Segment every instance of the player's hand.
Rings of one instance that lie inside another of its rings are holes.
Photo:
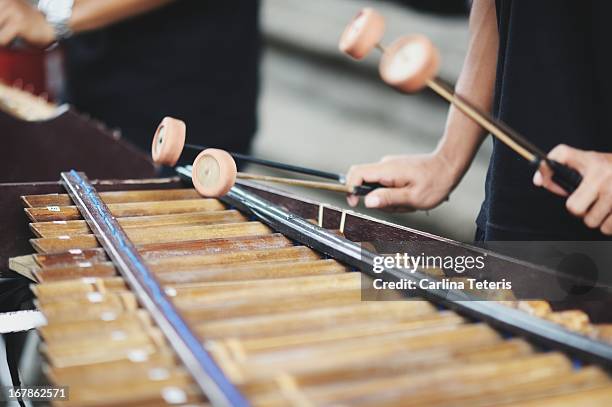
[[[53,28],[47,21],[44,15],[34,6],[25,0],[0,0],[0,46],[9,46],[13,40],[19,38],[32,45],[42,47],[49,45],[55,40],[55,33]]]
[[[389,156],[376,163],[352,166],[347,175],[347,186],[358,186],[364,183],[379,183],[389,188],[381,188],[372,192],[365,197],[365,206],[369,208],[376,208],[391,211],[402,211],[427,210],[435,207],[447,199],[451,191],[459,180],[451,166],[441,155],[433,154],[429,155],[415,155]],[[355,207],[359,202],[359,197],[350,194],[347,199],[350,206]]]
[[[583,179],[579,187],[567,198],[566,205],[569,212],[578,217],[582,218],[585,224],[592,229],[599,229],[604,235],[612,235],[612,154],[580,150],[564,145],[559,145],[551,151],[548,157],[576,170],[582,175]],[[533,182],[537,186],[543,187],[561,196],[569,195],[552,180],[553,172],[544,162],[534,176]]]

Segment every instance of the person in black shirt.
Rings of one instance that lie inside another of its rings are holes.
[[[612,234],[612,123],[608,117],[612,104],[607,96],[612,90],[612,57],[608,51],[608,17],[612,11],[612,3],[603,1],[581,2],[562,0],[515,1],[511,0],[474,0],[470,18],[471,39],[464,66],[456,87],[457,92],[483,110],[490,111],[542,149],[550,152],[550,157],[568,165],[580,172],[584,181],[569,198],[551,179],[550,170],[544,165],[537,171],[503,144],[495,140],[486,183],[486,197],[477,221],[477,240],[603,240]],[[371,193],[364,199],[367,207],[400,210],[430,209],[445,201],[467,170],[485,135],[482,128],[451,106],[444,136],[433,153],[420,156],[411,155],[387,157],[380,162],[352,167],[347,175],[349,184],[358,185],[364,182],[379,182],[389,187]],[[350,195],[348,204],[357,205],[358,198]]]
[[[257,126],[256,114],[261,40],[259,32],[259,0],[235,0],[213,1],[191,0],[75,0],[67,28],[76,34],[64,40],[68,101],[81,111],[89,114],[110,126],[120,128],[125,137],[144,149],[149,150],[154,130],[163,117],[169,115],[187,121],[189,142],[240,152],[248,152]],[[45,46],[55,41],[57,33],[40,12],[24,0],[0,0],[0,44],[8,44],[17,37],[34,45]],[[52,6],[56,3],[63,7],[70,0],[45,0]]]

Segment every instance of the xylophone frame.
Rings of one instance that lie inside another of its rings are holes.
[[[290,238],[347,264],[367,274],[372,275],[373,253],[351,240],[362,241],[374,240],[374,236],[384,236],[387,240],[422,241],[437,241],[448,245],[448,249],[485,253],[495,258],[503,268],[511,267],[517,270],[536,270],[535,266],[516,261],[478,248],[403,227],[386,223],[366,216],[347,212],[246,182],[240,182],[222,200],[227,204],[243,211]],[[594,362],[608,368],[612,367],[612,347],[596,340],[568,331],[558,325],[491,301],[471,301],[463,292],[443,290],[421,290],[414,293],[442,306],[451,308],[472,319],[483,320],[502,331],[526,337],[532,341],[553,348],[559,348],[588,362]],[[196,381],[208,396],[222,404],[241,404],[241,396],[225,377],[210,377],[219,367],[193,374]],[[82,191],[93,187],[81,175],[73,174],[63,174],[64,185],[88,222],[92,222],[92,229],[102,234],[101,243],[110,232],[95,226],[96,220],[91,208],[96,206],[95,202],[84,202]],[[172,333],[173,328],[163,321],[169,317],[153,307],[148,309],[173,346],[182,344],[183,339]],[[417,272],[413,274],[394,269],[385,269],[381,276],[387,280],[410,279],[417,282],[427,276]],[[316,217],[317,212],[320,216],[319,222],[323,227],[335,229],[342,223],[348,239],[306,221]],[[146,290],[138,289],[131,278],[126,278],[145,306],[151,302]],[[188,368],[190,364],[184,358],[197,359],[189,348],[185,352],[184,345],[182,350],[176,349]],[[189,182],[189,171],[183,168],[180,172],[185,182]],[[179,186],[178,179],[168,180],[168,185]],[[113,258],[112,248],[106,251]],[[126,253],[116,253],[119,259]],[[121,269],[119,260],[114,263]]]

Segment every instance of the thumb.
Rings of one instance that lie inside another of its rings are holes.
[[[568,196],[567,192],[555,183],[552,179],[553,173],[549,166],[542,162],[539,168],[534,175],[533,180],[534,185],[547,189],[552,192],[560,196]]]
[[[375,208],[382,209],[390,207],[406,207],[406,209],[411,209],[414,207],[409,187],[403,187],[401,188],[379,188],[369,194],[365,197],[365,206],[368,208]]]

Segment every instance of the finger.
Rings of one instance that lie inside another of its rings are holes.
[[[368,208],[378,208],[403,207],[414,208],[412,200],[410,188],[405,187],[403,188],[380,188],[372,192],[365,197],[365,206]]]
[[[583,173],[586,169],[586,164],[587,160],[585,158],[589,153],[583,150],[576,149],[563,144],[557,146],[548,154],[548,158],[569,166],[577,170],[578,172]]]
[[[18,27],[10,22],[0,27],[0,45],[5,46],[9,45],[17,36],[18,32]]]
[[[603,234],[608,236],[612,235],[612,215],[609,215],[603,223],[600,229],[600,230]]]
[[[13,14],[11,10],[13,10],[11,8],[4,5],[0,2],[0,28],[5,26],[6,25],[11,21]]]
[[[2,4],[0,2],[0,27],[6,24],[10,19],[11,14],[6,8],[2,8]]]
[[[605,219],[610,215],[611,209],[611,204],[609,200],[599,197],[595,203],[584,218],[584,222],[588,227],[593,229],[597,229],[601,227]]]
[[[567,192],[552,180],[553,173],[549,166],[543,162],[540,166],[539,170],[534,174],[533,181],[534,185],[544,188],[560,196],[568,196]]]
[[[363,169],[364,165],[360,165],[356,166],[352,166],[349,170],[346,175],[346,185],[353,187],[358,186],[363,184],[363,174],[365,170]]]
[[[356,207],[359,203],[359,197],[355,195],[347,195],[347,201],[348,205],[352,207]]]
[[[596,183],[591,180],[585,179],[574,193],[570,196],[566,202],[567,210],[574,215],[581,218],[585,216],[590,208],[596,200],[598,196],[598,187]]]
[[[347,173],[346,178],[346,185],[352,187],[360,186],[365,182],[377,182],[382,183],[378,176],[381,171],[382,166],[378,163],[366,164],[352,166]],[[352,207],[356,207],[359,203],[360,197],[358,196],[350,194],[347,197],[347,203]]]
[[[398,170],[392,166],[386,165],[382,163],[374,163],[372,164],[364,164],[351,167],[346,177],[346,184],[349,186],[357,186],[361,185],[365,182],[372,183],[379,183],[386,186],[395,186],[394,184],[395,172]]]

